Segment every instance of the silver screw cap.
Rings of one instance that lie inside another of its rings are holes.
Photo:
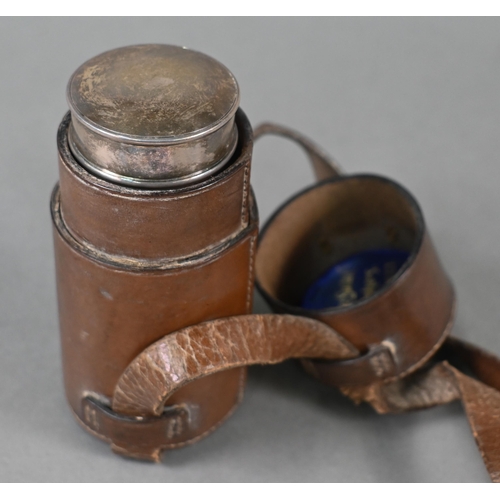
[[[108,51],[91,59],[78,68],[68,83],[67,97],[72,117],[68,138],[70,147],[77,160],[90,171],[110,181],[131,186],[151,188],[165,188],[192,183],[210,176],[225,165],[234,153],[238,139],[234,116],[239,104],[239,88],[234,76],[225,66],[208,56],[185,48],[167,45],[137,45]]]

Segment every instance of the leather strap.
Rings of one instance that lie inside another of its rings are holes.
[[[118,413],[134,416],[159,416],[163,413],[165,403],[176,390],[198,378],[228,369],[256,364],[275,364],[291,358],[313,358],[342,359],[356,356],[358,351],[324,323],[307,318],[287,315],[244,315],[212,321],[189,327],[164,337],[147,348],[130,364],[118,381],[113,398],[113,410]]]
[[[265,135],[278,135],[289,139],[301,146],[310,160],[316,179],[320,182],[324,180],[340,176],[342,173],[341,167],[326,153],[316,144],[308,138],[294,130],[277,124],[269,123],[263,123],[254,130],[254,141]]]
[[[374,384],[370,386],[341,388],[342,392],[358,403],[364,401],[370,403],[379,414],[398,413],[427,408],[448,403],[455,400],[461,400],[471,429],[488,471],[493,482],[500,482],[500,359],[471,344],[450,336],[430,364],[405,378],[388,383]]]
[[[198,378],[240,366],[277,363],[289,358],[306,358],[303,363],[307,371],[317,376],[321,360],[338,360],[339,368],[350,362],[341,360],[364,359],[364,363],[376,373],[377,357],[386,359],[385,365],[389,367],[367,381],[333,377],[329,381],[356,402],[369,402],[378,413],[397,413],[430,407],[461,399],[474,435],[492,481],[500,482],[500,359],[468,343],[449,337],[437,352],[433,351],[412,369],[397,376],[391,371],[391,348],[382,346],[363,353],[331,327],[314,319],[288,315],[246,315],[220,319],[192,326],[168,335],[151,345],[132,361],[121,377],[116,387],[110,409],[103,401],[89,396],[82,402],[87,425],[98,435],[110,441],[115,452],[143,459],[159,460],[161,450],[191,443],[203,437],[196,434],[196,409],[181,406],[168,406],[169,397],[178,389]],[[287,137],[300,144],[309,156],[318,181],[340,176],[340,168],[311,141],[290,129],[272,124],[263,124],[255,130],[256,138],[265,134],[275,134]],[[447,336],[449,328],[447,324],[442,330],[443,338]]]
[[[195,325],[167,335],[144,350],[128,367],[118,381],[114,394],[111,409],[101,402],[90,397],[83,401],[83,412],[87,426],[100,437],[110,441],[115,452],[137,458],[159,461],[161,450],[185,445],[203,437],[197,434],[196,409],[182,405],[164,407],[171,395],[186,384],[199,378],[233,368],[255,364],[274,364],[290,358],[322,358],[341,359],[358,356],[358,351],[328,326],[314,319],[285,315],[243,315],[220,319]]]

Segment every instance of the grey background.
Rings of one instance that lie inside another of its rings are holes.
[[[411,190],[420,202],[441,258],[455,283],[459,299],[456,334],[499,353],[500,277],[498,266],[500,215],[499,133],[500,107],[500,23],[498,19],[335,19],[213,18],[67,19],[0,19],[0,257],[0,447],[0,479],[4,481],[484,481],[489,480],[459,404],[401,416],[378,416],[367,406],[356,407],[336,392],[309,379],[294,363],[251,369],[245,400],[234,416],[213,435],[194,446],[165,454],[161,466],[120,459],[104,444],[82,431],[72,418],[63,396],[48,197],[57,179],[55,133],[65,109],[65,84],[78,65],[100,52],[123,45],[151,42],[185,45],[211,55],[229,66],[240,82],[243,107],[254,125],[266,119],[280,122],[304,132],[335,156],[348,172],[373,172],[394,178]],[[252,178],[263,222],[283,200],[313,180],[307,164],[297,147],[277,139],[264,139],[256,148]],[[258,297],[255,310],[266,310]]]

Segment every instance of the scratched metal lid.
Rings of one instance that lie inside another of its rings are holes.
[[[68,138],[70,147],[77,160],[90,171],[113,182],[140,187],[163,188],[192,183],[210,176],[225,165],[234,153],[238,137],[234,117],[239,104],[239,88],[234,76],[225,66],[208,56],[185,48],[167,45],[138,45],[111,50],[91,59],[78,68],[68,83],[67,97],[72,117]]]

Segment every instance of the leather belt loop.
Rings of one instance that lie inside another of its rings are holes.
[[[135,417],[119,414],[100,402],[92,398],[87,397],[82,400],[82,409],[81,413],[84,426],[98,437],[107,441],[111,444],[112,448],[115,453],[138,459],[159,462],[162,449],[167,447],[171,448],[184,444],[189,439],[190,429],[190,415],[188,409],[178,405],[167,409],[160,417]]]
[[[371,347],[366,353],[357,357],[343,360],[318,360],[302,359],[302,365],[306,371],[326,384],[338,387],[365,385],[371,384],[375,381],[382,381],[391,378],[397,374],[397,367],[391,349],[382,343]]]

